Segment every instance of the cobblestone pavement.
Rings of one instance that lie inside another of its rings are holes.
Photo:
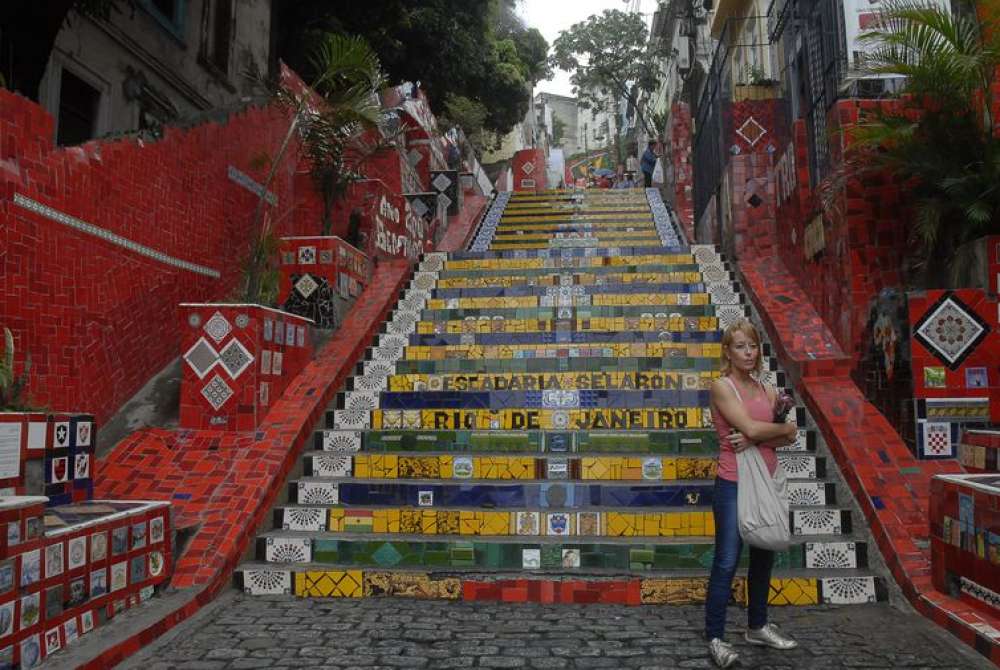
[[[586,606],[426,601],[399,599],[325,600],[248,597],[232,591],[119,667],[146,670],[207,670],[333,668],[615,668],[713,668],[700,634],[703,609],[693,606]],[[922,617],[882,604],[834,609],[801,607],[771,608],[771,620],[800,641],[800,649],[784,652],[751,647],[741,640],[745,614],[740,608],[730,607],[729,640],[736,641],[743,668],[799,670],[817,668],[949,668],[967,670],[994,668],[985,659]]]

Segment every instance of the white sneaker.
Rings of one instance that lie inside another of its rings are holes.
[[[794,640],[778,632],[777,627],[773,624],[767,624],[758,630],[748,629],[745,634],[745,640],[751,644],[766,646],[776,649],[783,650],[788,650],[796,648],[799,644]]]
[[[720,668],[729,668],[737,661],[739,657],[738,653],[734,650],[731,644],[725,642],[719,638],[712,638],[709,643],[709,649],[713,662]]]

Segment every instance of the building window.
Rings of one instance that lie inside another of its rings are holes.
[[[186,4],[186,0],[141,0],[141,3],[158,23],[177,38],[183,41],[184,37],[184,23]]]
[[[212,25],[211,45],[210,56],[212,63],[224,73],[228,74],[231,42],[233,25],[232,8],[232,0],[216,0]]]
[[[76,145],[91,139],[96,135],[101,96],[101,92],[68,70],[62,69],[59,102],[57,142],[60,146]]]
[[[228,79],[230,72],[230,65],[235,22],[234,5],[234,0],[213,0],[205,3],[202,24],[202,41],[200,53],[200,60],[206,66],[224,79]]]

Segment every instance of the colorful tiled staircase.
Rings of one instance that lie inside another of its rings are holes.
[[[682,246],[667,210],[655,190],[500,194],[487,213],[468,252],[425,255],[376,343],[315,436],[315,451],[305,457],[302,477],[289,482],[288,501],[274,511],[274,528],[258,537],[256,561],[241,566],[238,581],[248,593],[351,597],[377,595],[553,602],[685,603],[702,601],[713,549],[712,486],[718,445],[708,409],[708,385],[718,373],[720,328],[748,314],[729,268],[712,246]],[[851,512],[841,503],[811,431],[801,430],[798,442],[779,455],[792,479],[792,525],[798,541],[777,558],[770,599],[776,604],[859,603],[885,598],[884,583],[868,569],[866,543],[855,538]],[[765,377],[781,387],[784,377],[768,355]],[[733,598],[745,601],[745,584],[738,579]],[[805,426],[805,411],[799,407],[792,418]]]

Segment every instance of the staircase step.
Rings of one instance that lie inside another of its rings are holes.
[[[645,573],[653,571],[698,571],[710,568],[714,544],[704,538],[679,538],[664,542],[647,538],[561,537],[514,537],[472,538],[468,536],[376,534],[273,531],[257,537],[257,560],[266,563],[321,564],[345,567],[499,570],[523,569],[542,570],[610,570]],[[775,554],[775,570],[853,570],[867,568],[867,547],[863,544],[832,538],[827,541],[794,544],[787,550]],[[748,564],[748,550],[744,548],[739,565],[745,569]]]
[[[372,452],[399,452],[406,451],[419,453],[490,452],[500,455],[515,453],[548,453],[555,456],[578,455],[632,454],[638,456],[653,454],[684,456],[717,455],[719,438],[713,429],[677,429],[669,431],[486,431],[452,430],[447,431],[393,430],[354,431],[329,428],[315,431],[313,449],[332,453],[351,454],[359,451]],[[778,449],[779,453],[816,452],[815,431],[800,429],[797,443]],[[331,410],[327,415],[327,422],[332,423],[334,414]]]
[[[719,375],[721,329],[750,314],[732,266],[713,246],[679,246],[670,214],[654,190],[628,192],[499,194],[485,216],[468,252],[425,254],[371,347],[329,409],[302,466],[304,476],[289,481],[288,502],[273,509],[273,530],[257,537],[257,560],[241,566],[238,581],[249,593],[329,597],[391,595],[509,601],[658,603],[703,602],[715,533],[712,505],[719,444],[708,409],[710,383]],[[799,428],[797,442],[778,451],[789,480],[792,546],[777,555],[770,600],[777,604],[853,604],[885,599],[885,582],[868,571],[868,545],[854,536],[852,511],[841,507],[836,484],[826,480],[827,459],[817,453],[817,434],[806,427],[805,407],[796,407],[791,419]],[[764,342],[762,380],[783,388],[787,380]],[[746,603],[746,580],[740,577],[732,589],[735,600]]]
[[[691,605],[703,603],[708,579],[703,573],[641,577],[587,575],[586,580],[574,574],[540,576],[520,570],[507,573],[443,573],[400,569],[386,570],[332,569],[327,565],[310,564],[282,567],[270,563],[245,563],[236,574],[237,585],[249,594],[262,595],[293,594],[308,597],[364,597],[391,596],[459,600],[590,604],[597,603],[630,605],[653,604]],[[820,572],[803,570],[773,575],[769,600],[772,605],[836,605],[859,604],[888,600],[888,592],[883,579],[861,571],[845,571],[833,577]],[[734,582],[733,597],[739,603],[746,604],[746,579],[738,577]]]
[[[410,479],[431,479],[471,481],[511,480],[522,481],[537,480],[579,482],[629,481],[653,482],[714,479],[717,459],[713,457],[641,455],[585,456],[575,457],[496,454],[456,455],[450,453],[396,452],[397,453],[309,454],[305,463],[307,476],[327,478]],[[821,469],[825,469],[825,459],[808,454],[779,452],[778,459],[792,476],[816,479]]]
[[[710,506],[715,484],[708,480],[689,480],[680,484],[654,483],[603,483],[519,481],[515,483],[503,483],[430,479],[411,480],[299,478],[289,484],[289,501],[306,505],[377,505],[423,507],[440,506],[491,509],[563,508],[577,510],[597,510],[609,507],[630,507],[637,510],[650,507]]]

